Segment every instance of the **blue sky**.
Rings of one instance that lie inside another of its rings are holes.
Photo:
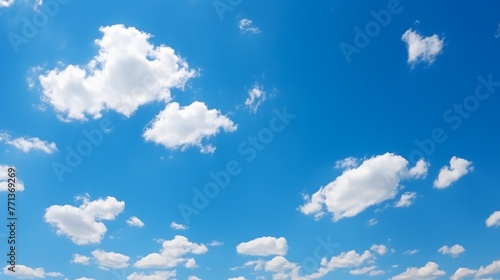
[[[76,279],[80,280],[251,279],[389,279],[393,280],[474,279],[500,279],[500,198],[498,113],[500,86],[500,29],[499,4],[493,1],[433,1],[423,0],[343,1],[272,1],[216,0],[154,1],[0,0],[1,62],[0,171],[0,219],[7,223],[8,167],[16,168],[16,265],[2,267],[0,279]],[[4,225],[0,232],[1,255],[7,261],[9,233]]]

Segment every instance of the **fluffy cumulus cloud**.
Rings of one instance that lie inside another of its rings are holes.
[[[175,222],[172,222],[170,225],[171,228],[175,230],[186,230],[187,228],[187,226],[182,224],[179,224]]]
[[[135,216],[131,216],[126,222],[129,226],[142,228],[143,226],[144,228],[144,223],[138,218]]]
[[[78,254],[74,254],[72,259],[71,262],[71,263],[85,265],[89,265],[90,258],[86,256]]]
[[[259,106],[265,101],[266,97],[266,93],[263,88],[263,87],[257,84],[255,84],[248,92],[248,97],[245,101],[245,103],[246,107],[250,109],[251,111],[255,113],[258,109]]]
[[[307,195],[305,197],[306,203],[299,208],[302,213],[308,215],[313,215],[317,220],[325,215],[325,210],[333,214],[333,220],[337,221],[343,218],[354,217],[369,207],[376,205],[387,200],[395,198],[401,188],[400,184],[400,180],[420,178],[424,177],[427,172],[427,165],[422,159],[412,168],[408,169],[408,161],[401,156],[390,153],[387,153],[364,160],[358,167],[350,167],[344,170],[343,173],[332,182],[321,188],[311,196]]]
[[[12,139],[10,135],[6,133],[2,133],[0,136],[0,142],[3,142],[27,153],[33,150],[36,150],[44,152],[48,154],[52,154],[54,152],[58,150],[54,142],[48,142],[40,139],[36,137],[21,137]]]
[[[191,276],[188,276],[187,280],[200,280],[202,279],[198,277],[193,275],[189,275]]]
[[[12,180],[9,182],[9,179],[12,179],[9,175],[10,174],[9,169],[10,168],[15,168],[13,169],[17,172],[19,171],[13,166],[4,165],[0,164],[0,192],[7,192],[9,189],[9,183],[13,183],[12,182]],[[16,178],[15,184],[15,188],[16,192],[24,191],[24,183],[17,177],[19,173],[15,173],[15,180]]]
[[[316,270],[307,275],[303,275],[303,269],[301,264],[291,262],[283,256],[278,255],[267,261],[260,259],[246,262],[241,268],[253,267],[254,271],[259,271],[263,270],[272,273],[272,279],[308,280],[317,279],[321,279],[331,272],[340,269],[352,269],[350,273],[354,275],[359,275],[366,274],[372,276],[384,274],[384,271],[379,270],[376,266],[354,269],[368,263],[372,264],[375,260],[375,255],[370,251],[374,251],[378,254],[381,255],[385,254],[386,249],[384,245],[372,245],[371,250],[367,250],[362,253],[358,253],[354,251],[343,252],[336,256],[331,257],[331,259],[324,258],[320,260],[319,266]]]
[[[486,222],[486,226],[489,227],[499,227],[500,225],[500,211],[496,211],[490,215],[487,219]]]
[[[174,279],[173,277],[177,276],[176,275],[176,271],[155,271],[153,272],[148,274],[141,272],[142,273],[135,272],[131,274],[127,277],[127,280],[165,280]]]
[[[192,268],[196,266],[194,259],[184,257],[188,254],[193,254],[197,255],[204,254],[209,251],[204,244],[198,244],[191,242],[184,236],[177,235],[171,240],[163,241],[162,248],[159,253],[152,253],[142,258],[134,264],[135,267],[140,268],[172,268],[177,266],[180,264],[184,264],[188,268]]]
[[[467,268],[458,268],[450,279],[453,280],[459,280],[474,277],[474,279],[493,279],[491,278],[483,278],[490,276],[500,274],[500,260],[498,260],[494,261],[485,267],[483,266],[476,270],[471,269]]]
[[[391,280],[433,280],[445,275],[446,273],[439,269],[439,265],[433,262],[429,262],[423,267],[419,268],[413,267],[409,268],[404,272],[398,275],[391,278]]]
[[[459,280],[467,278],[472,277],[475,275],[477,271],[475,270],[470,269],[466,268],[460,268],[455,271],[455,272],[450,278],[450,280]]]
[[[280,256],[277,256],[265,263],[265,269],[266,271],[277,272],[282,272],[288,270],[294,269],[297,265],[290,262],[284,257]]]
[[[228,278],[228,280],[246,280],[248,279],[242,276],[238,276],[240,277],[236,277]]]
[[[45,277],[60,277],[64,275],[58,272],[47,272],[42,268],[32,268],[24,265],[16,264],[15,268],[15,272],[13,272],[8,269],[10,265],[5,266],[2,272],[6,275],[22,279],[47,278]]]
[[[442,167],[439,173],[437,178],[434,182],[434,187],[439,189],[443,189],[448,187],[459,179],[473,170],[472,162],[464,159],[453,156],[450,161],[450,166],[446,166]]]
[[[97,261],[98,264],[100,268],[106,270],[111,269],[109,268],[116,269],[125,268],[129,266],[129,262],[130,258],[129,257],[122,254],[117,253],[113,252],[107,252],[99,250],[95,250],[91,253]]]
[[[437,55],[441,54],[444,43],[444,39],[439,38],[436,34],[428,37],[424,37],[420,35],[415,31],[410,28],[402,35],[402,39],[406,44],[408,52],[408,64],[414,64],[420,62],[424,62],[430,64],[434,62]]]
[[[11,6],[14,2],[14,0],[0,0],[0,8],[7,7]]]
[[[388,250],[386,246],[384,245],[379,245],[375,244],[371,246],[370,250],[374,251],[375,252],[380,255],[384,255],[386,254]]]
[[[174,102],[166,105],[165,109],[157,115],[153,121],[147,127],[143,135],[146,141],[151,141],[172,150],[179,149],[183,150],[191,146],[198,146],[202,152],[213,153],[216,148],[209,144],[208,145],[201,143],[204,139],[214,136],[222,130],[229,132],[235,131],[238,127],[226,116],[221,114],[220,110],[212,109],[208,109],[206,105],[202,102],[194,102],[190,105],[181,108],[178,103]]]
[[[464,247],[458,244],[457,244],[450,247],[448,246],[444,246],[438,249],[438,252],[443,254],[445,255],[449,255],[453,257],[457,257],[461,254],[465,252],[465,251]]]
[[[261,32],[261,31],[258,27],[254,26],[253,21],[249,19],[245,18],[240,20],[239,19],[238,25],[239,29],[243,32],[249,32],[247,33],[257,34]]]
[[[182,89],[189,79],[197,75],[196,71],[189,69],[188,64],[171,48],[165,45],[155,46],[148,41],[152,35],[133,28],[118,24],[99,28],[104,35],[95,42],[99,50],[97,55],[85,65],[67,65],[61,69],[57,68],[40,75],[39,79],[42,90],[42,100],[50,104],[63,120],[86,120],[88,116],[95,118],[100,118],[103,111],[112,110],[129,117],[142,105],[157,101],[169,102],[171,98],[171,89],[176,88]]]
[[[108,197],[105,199],[98,199],[91,202],[88,196],[77,198],[84,201],[79,207],[69,205],[53,205],[46,209],[44,217],[45,221],[56,228],[57,235],[64,235],[70,238],[76,245],[92,244],[99,243],[102,239],[107,229],[102,221],[107,220],[114,220],[116,216],[123,212],[125,205],[124,201],[119,201],[113,197]]]
[[[415,202],[417,195],[415,192],[405,192],[401,197],[399,201],[396,203],[394,207],[408,207],[412,205]]]
[[[260,256],[266,256],[277,255],[282,256],[286,255],[288,248],[286,239],[283,237],[278,238],[272,237],[262,237],[250,241],[241,243],[237,245],[236,249],[238,253],[243,255]]]

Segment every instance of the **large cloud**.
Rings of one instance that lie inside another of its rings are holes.
[[[375,156],[364,161],[359,166],[345,165],[347,167],[342,174],[329,184],[321,188],[311,196],[305,195],[306,203],[300,207],[300,211],[307,215],[313,215],[317,218],[321,218],[325,213],[325,205],[327,211],[333,214],[334,221],[355,216],[370,207],[395,197],[401,188],[400,181],[406,179],[426,177],[428,164],[421,160],[417,163],[415,167],[408,169],[408,161],[401,156],[390,153]],[[351,163],[356,161],[351,158]]]
[[[198,146],[202,152],[212,153],[216,148],[208,144],[204,145],[201,140],[218,134],[221,129],[227,132],[235,131],[237,127],[229,118],[223,115],[217,109],[208,109],[204,103],[200,102],[195,102],[188,106],[181,107],[178,103],[174,102],[167,105],[165,109],[157,115],[144,132],[143,136],[146,140],[160,144],[169,149],[184,149],[191,146]]]
[[[156,101],[171,101],[171,88],[183,88],[188,80],[197,75],[196,71],[189,69],[188,64],[171,48],[165,45],[155,46],[149,42],[151,35],[130,27],[119,24],[99,28],[103,34],[102,38],[95,41],[98,48],[98,54],[85,65],[69,65],[61,69],[57,68],[39,76],[39,80],[42,87],[42,99],[52,105],[62,119],[68,120],[85,120],[88,116],[99,118],[104,110],[113,110],[126,116],[132,115],[139,106]]]
[[[90,201],[88,197],[80,197],[84,202],[78,207],[67,205],[53,205],[46,209],[45,216],[45,221],[53,226],[57,229],[56,233],[59,235],[66,235],[77,245],[91,244],[100,242],[107,230],[106,226],[100,221],[107,220],[114,220],[116,216],[124,210],[126,204],[122,201],[119,201],[112,197]]]

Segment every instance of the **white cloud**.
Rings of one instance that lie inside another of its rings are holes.
[[[248,97],[245,101],[245,105],[253,112],[255,113],[260,105],[266,100],[266,93],[262,87],[261,85],[255,84],[252,89],[251,88],[248,92]]]
[[[81,277],[76,279],[74,280],[96,280],[93,278]]]
[[[16,192],[20,192],[25,190],[24,183],[16,176],[18,176],[17,169],[13,166],[4,165],[0,164],[0,192],[7,192],[9,189],[9,183],[13,183],[12,182],[12,180],[9,182],[9,179],[12,179],[8,174],[9,174],[8,170],[13,167],[16,172],[15,175],[15,190]]]
[[[423,160],[419,160],[414,167],[409,170],[410,177],[411,176],[415,178],[426,178],[428,169],[429,169],[430,165],[430,163]]]
[[[239,29],[243,32],[247,32],[255,34],[261,33],[261,30],[253,25],[253,21],[249,19],[244,18],[239,21],[238,24]]]
[[[193,275],[189,275],[187,280],[202,280],[202,279],[196,276]]]
[[[450,255],[453,257],[457,257],[461,254],[465,252],[465,248],[458,244],[454,245],[452,247],[444,246],[438,249],[438,252],[443,254],[446,255]]]
[[[339,160],[335,162],[335,168],[340,169],[350,169],[358,167],[359,165],[360,160],[356,158],[352,157],[349,157],[342,160]]]
[[[138,218],[136,216],[132,216],[125,222],[130,226],[137,227],[141,228],[144,227],[144,223]]]
[[[349,273],[353,275],[361,275],[376,276],[384,274],[385,272],[381,270],[379,270],[377,266],[367,266],[369,267],[365,267],[358,269],[350,270]]]
[[[198,146],[202,152],[214,153],[215,147],[208,145],[203,145],[201,140],[217,135],[221,129],[227,132],[234,132],[238,127],[226,116],[221,114],[221,112],[215,109],[208,109],[206,105],[202,102],[193,102],[190,106],[180,107],[179,104],[174,102],[167,105],[165,109],[157,115],[153,121],[147,127],[143,135],[146,141],[151,141],[164,146],[168,149],[179,149],[184,150],[191,146]]]
[[[340,268],[344,268],[353,267],[359,266],[373,257],[372,253],[370,251],[366,250],[363,254],[359,254],[353,250],[351,251],[342,253],[338,256],[332,257],[326,266],[330,269],[332,270]]]
[[[374,218],[373,218],[369,220],[365,223],[369,226],[373,226],[377,224],[378,224],[378,220]]]
[[[0,0],[0,8],[7,7],[11,6],[14,2],[14,0]]]
[[[444,39],[440,39],[438,35],[434,35],[427,37],[423,37],[415,32],[410,28],[402,35],[402,39],[406,44],[408,52],[408,64],[415,64],[419,62],[425,62],[431,65],[435,60],[436,56],[442,53]]]
[[[453,280],[459,280],[467,278],[474,276],[475,279],[491,279],[489,278],[483,278],[484,276],[488,276],[498,274],[500,274],[500,260],[497,260],[492,262],[492,263],[485,267],[481,266],[478,270],[474,270],[466,268],[459,268],[450,279]]]
[[[359,267],[365,263],[373,263],[375,258],[375,257],[368,249],[361,254],[354,251],[345,252],[333,257],[329,261],[326,257],[320,260],[320,267],[314,272],[308,275],[301,275],[300,271],[302,268],[299,264],[290,262],[284,256],[277,256],[269,261],[257,260],[246,262],[243,267],[254,267],[255,272],[256,271],[264,269],[274,274],[272,276],[274,280],[282,279],[299,280],[305,280],[320,279],[331,272],[338,269]],[[366,272],[370,276],[380,275],[385,272],[374,268]],[[382,251],[382,247],[376,246],[372,248]],[[361,271],[355,271],[351,274],[361,272]]]
[[[496,38],[500,38],[500,22],[497,26],[497,29],[494,36]]]
[[[278,238],[272,237],[262,237],[250,241],[241,243],[237,245],[236,249],[238,253],[244,255],[261,256],[265,256],[278,255],[282,256],[286,255],[288,248],[286,239],[283,237]]]
[[[0,141],[12,146],[26,153],[30,152],[32,150],[37,150],[42,151],[48,154],[52,154],[53,152],[58,151],[55,142],[48,142],[35,137],[26,138],[22,137],[11,139],[11,136],[3,132],[0,136]]]
[[[78,254],[74,254],[73,256],[73,260],[72,258],[71,263],[86,265],[89,265],[90,258],[86,256]]]
[[[396,203],[394,207],[408,207],[412,205],[415,202],[417,195],[415,192],[405,192],[401,197],[399,201]]]
[[[223,246],[224,244],[224,243],[214,240],[216,241],[212,241],[206,245],[213,247]]]
[[[446,273],[439,269],[439,265],[433,262],[428,262],[424,267],[418,268],[415,267],[407,268],[407,270],[401,274],[398,275],[391,278],[391,280],[433,280],[445,275]]]
[[[490,215],[487,219],[486,222],[486,226],[489,227],[499,227],[500,225],[500,211],[496,211]],[[1,178],[0,180],[1,182]]]
[[[177,235],[171,240],[164,241],[160,253],[152,253],[144,257],[135,263],[134,266],[138,268],[170,268],[175,267],[181,263],[185,264],[188,262],[192,262],[191,259],[184,258],[185,255],[190,254],[201,255],[199,254],[204,254],[209,251],[206,246],[202,244],[198,244],[190,242],[187,238],[183,236]]]
[[[265,269],[266,271],[277,272],[282,272],[293,269],[298,265],[291,263],[285,258],[281,256],[277,256],[265,263]]]
[[[229,278],[227,279],[230,280],[246,280],[248,279],[242,276],[239,277]]]
[[[434,187],[439,189],[443,189],[448,187],[463,176],[467,174],[473,170],[472,162],[464,159],[453,156],[450,161],[450,167],[446,166],[442,167],[439,173],[437,178],[434,182]]]
[[[326,186],[321,188],[311,196],[307,195],[305,197],[306,203],[300,207],[300,211],[304,214],[313,216],[318,219],[325,215],[325,210],[333,214],[333,220],[337,221],[343,218],[354,217],[368,208],[395,197],[401,188],[400,181],[405,179],[420,178],[427,173],[427,169],[422,167],[421,162],[411,169],[407,169],[408,161],[402,157],[391,153],[387,153],[364,160],[358,167],[350,169],[345,169],[342,174]]]
[[[42,100],[51,104],[61,119],[68,121],[75,120],[86,120],[88,115],[94,118],[100,118],[103,111],[112,110],[129,117],[141,106],[156,101],[170,102],[171,98],[171,88],[183,88],[189,79],[197,75],[196,71],[189,69],[188,64],[169,47],[164,45],[155,46],[148,41],[153,36],[140,31],[133,27],[127,27],[120,24],[99,28],[103,34],[102,38],[94,41],[99,49],[98,54],[86,65],[69,65],[62,69],[57,68],[39,76],[39,80],[42,88]]]
[[[476,274],[476,277],[480,277],[492,275],[496,274],[500,274],[500,260],[495,260],[497,261],[494,261],[489,265],[485,267],[481,266],[478,270]]]
[[[171,279],[176,276],[176,271],[155,271],[149,274],[146,274],[142,272],[141,273],[135,272],[128,276],[126,280],[167,280]]]
[[[52,277],[56,277],[63,276],[61,273],[57,272],[47,272],[47,274],[43,268],[31,268],[27,266],[18,264],[16,264],[15,268],[15,272],[13,272],[8,269],[10,265],[5,266],[3,270],[3,274],[11,276],[16,278],[25,279],[44,278],[47,276]]]
[[[117,269],[121,268],[125,268],[129,266],[129,263],[130,257],[129,257],[125,255],[113,252],[107,252],[99,250],[95,250],[90,253],[96,258],[96,259],[100,268],[106,270],[110,268]]]
[[[456,271],[450,278],[450,280],[459,280],[471,277],[475,275],[477,271],[466,268],[460,268],[456,270]]]
[[[196,268],[197,266],[196,262],[194,258],[191,258],[187,259],[187,260],[184,265],[187,268]]]
[[[187,228],[187,226],[182,224],[179,224],[175,222],[172,222],[170,225],[171,228],[175,230],[186,230]]]
[[[379,245],[375,244],[371,246],[370,250],[371,250],[375,252],[380,255],[383,255],[387,253],[387,251],[388,251],[386,246],[384,245]]]
[[[245,263],[242,267],[242,268],[251,267],[256,271],[264,269],[266,263],[267,262],[261,259],[257,259],[259,260],[254,260],[245,262]]]
[[[118,201],[113,197],[108,197],[105,199],[98,199],[91,202],[88,196],[78,198],[84,201],[79,207],[68,205],[53,205],[46,209],[45,216],[45,221],[55,227],[57,235],[67,235],[75,244],[80,245],[99,243],[102,239],[107,230],[106,226],[100,221],[105,220],[112,220],[124,210],[125,204],[123,201]]]
[[[408,250],[404,252],[403,253],[403,254],[408,255],[413,255],[418,253],[420,251],[417,249],[411,249],[413,250]]]

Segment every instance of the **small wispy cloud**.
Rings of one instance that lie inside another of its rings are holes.
[[[51,154],[56,151],[58,151],[56,144],[53,142],[49,142],[42,140],[37,137],[31,137],[27,138],[21,137],[12,139],[10,135],[6,133],[0,133],[0,141],[12,146],[23,151],[23,152],[27,153],[33,150],[37,150],[42,151],[46,153]]]
[[[239,28],[242,32],[248,32],[254,34],[262,33],[261,32],[261,30],[257,27],[253,25],[253,21],[249,19],[243,18],[245,19],[241,19],[238,24]]]
[[[248,97],[245,101],[245,105],[254,113],[257,111],[259,106],[266,100],[266,95],[268,94],[264,91],[263,87],[258,84],[255,84],[248,92]]]

